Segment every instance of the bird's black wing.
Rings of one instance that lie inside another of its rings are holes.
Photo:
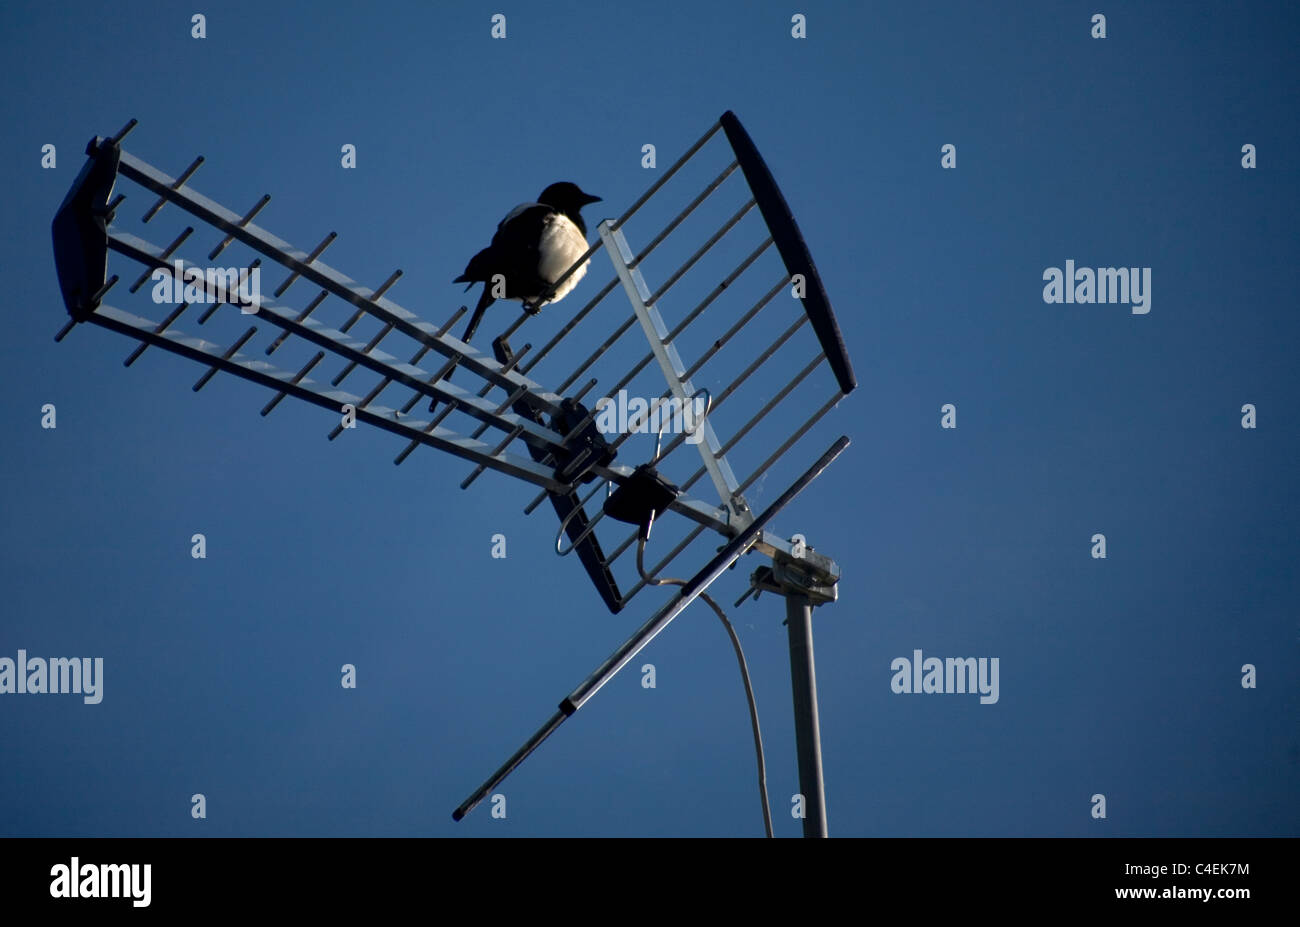
[[[529,286],[535,277],[540,258],[538,246],[548,218],[556,211],[552,207],[535,203],[525,203],[516,207],[499,223],[490,245],[473,256],[462,274],[452,282],[488,282],[494,274],[503,274],[512,288]]]
[[[489,248],[503,259],[523,268],[528,258],[535,258],[538,253],[538,246],[548,218],[556,212],[553,208],[542,204],[530,203],[516,207],[499,225]]]
[[[488,281],[496,274],[504,275],[507,294],[530,296],[541,292],[547,284],[539,276],[541,257],[539,246],[548,222],[555,213],[554,208],[541,204],[524,204],[516,208],[499,226],[488,248],[470,262],[478,273],[473,278]]]

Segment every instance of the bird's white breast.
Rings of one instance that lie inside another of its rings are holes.
[[[565,215],[557,213],[549,217],[544,226],[539,246],[538,275],[549,283],[553,283],[587,251],[588,243],[575,224]],[[586,261],[565,280],[557,290],[551,301],[558,301],[571,291],[585,275],[590,262]]]

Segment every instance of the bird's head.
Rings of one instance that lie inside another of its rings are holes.
[[[601,201],[601,197],[588,194],[581,190],[576,184],[569,182],[557,182],[547,187],[539,196],[537,202],[550,206],[569,215],[576,216],[584,205]]]

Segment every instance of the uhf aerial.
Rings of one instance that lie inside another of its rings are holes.
[[[599,239],[569,272],[603,248],[614,274],[573,316],[558,310],[535,318],[567,321],[539,349],[508,342],[535,315],[524,312],[493,343],[491,357],[448,333],[466,307],[439,326],[421,319],[386,296],[402,274],[396,271],[372,290],[320,260],[337,235],[331,231],[309,252],[296,248],[254,222],[271,198],[265,195],[243,213],[232,211],[191,187],[201,156],[174,178],[122,149],[136,122],[87,144],[88,159],[53,220],[54,254],[68,321],[55,339],[90,321],[140,342],[124,362],[130,367],[150,346],[189,358],[206,369],[192,388],[197,392],[220,371],[257,383],[273,393],[260,412],[268,416],[287,395],[343,416],[329,439],[356,421],[393,433],[402,441],[396,465],[422,445],[473,463],[461,489],[489,470],[539,488],[526,513],[548,500],[559,519],[556,553],[576,555],[604,606],[617,614],[648,586],[668,585],[672,595],[607,660],[561,701],[557,710],[452,816],[461,819],[738,559],[753,551],[770,561],[755,570],[744,598],[767,590],[785,597],[805,837],[827,835],[811,619],[812,607],[836,600],[839,566],[796,533],[788,538],[768,530],[770,522],[849,445],[843,435],[757,514],[745,496],[762,493],[768,475],[781,475],[793,448],[857,383],[820,276],[785,199],[742,124],[727,111],[617,219],[600,222]],[[150,204],[136,225],[118,221],[127,194],[113,191],[120,180],[143,189]],[[248,275],[279,265],[285,276],[268,295],[249,290]],[[160,216],[180,226],[183,212],[192,223],[150,241],[144,228]],[[663,427],[684,409],[700,412],[666,440]],[[631,311],[591,311],[618,290]],[[653,442],[632,466],[630,437],[647,433]],[[672,545],[650,568],[643,562],[653,528],[654,544]],[[601,411],[619,409],[619,434],[601,426]],[[687,579],[662,576],[675,561],[692,572]],[[768,417],[780,405],[793,430]],[[158,286],[190,298],[158,300]],[[109,253],[127,261],[109,277]],[[236,266],[229,271],[209,266],[219,258]],[[203,263],[186,258],[206,245]]]

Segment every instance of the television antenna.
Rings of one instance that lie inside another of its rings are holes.
[[[615,275],[536,352],[529,343],[515,351],[508,340],[534,315],[524,311],[493,343],[491,357],[448,333],[466,307],[438,326],[418,317],[385,295],[402,275],[397,270],[372,290],[320,260],[337,235],[331,231],[310,252],[295,247],[254,223],[270,196],[240,214],[197,192],[190,184],[203,157],[173,177],[122,149],[134,119],[115,135],[89,141],[86,162],[52,221],[55,261],[68,321],[55,337],[60,341],[79,323],[90,322],[140,342],[124,362],[129,367],[151,346],[185,357],[205,367],[195,392],[221,371],[258,384],[274,393],[260,413],[268,416],[287,395],[343,416],[330,440],[357,421],[395,434],[406,443],[393,462],[398,465],[423,446],[472,462],[464,489],[488,469],[539,488],[526,513],[549,500],[559,519],[556,553],[575,553],[602,602],[616,614],[646,587],[671,583],[677,591],[591,675],[561,701],[558,711],[453,814],[461,819],[743,554],[755,551],[771,561],[754,571],[746,598],[768,590],[785,598],[805,836],[827,835],[811,617],[813,607],[836,600],[839,566],[796,535],[787,538],[767,530],[770,522],[839,455],[850,442],[842,436],[757,515],[748,500],[811,428],[857,385],[820,276],[781,192],[742,124],[727,111],[617,219],[600,222],[597,240],[556,285],[603,248]],[[193,221],[162,246],[117,219],[127,194],[113,192],[119,180],[152,201],[138,224],[148,225],[170,204]],[[724,542],[688,579],[666,580],[660,575],[709,530]],[[797,392],[804,412],[800,426],[758,445],[769,414]],[[593,308],[620,289],[632,311],[604,338],[590,323]],[[617,460],[628,439],[639,432],[656,435],[651,462],[634,467]],[[676,545],[648,570],[642,561],[652,525],[679,536]],[[731,208],[736,211],[693,250],[678,231]],[[265,259],[286,274],[268,298],[246,284]],[[679,210],[664,189],[677,176],[680,188],[701,171],[707,183]],[[633,388],[649,398],[620,409],[618,437],[599,423]],[[567,340],[571,351],[590,350],[579,367],[561,377],[556,347]],[[188,311],[194,325],[230,330],[221,343],[174,327]],[[830,372],[831,394],[806,413],[813,374]],[[214,242],[202,264],[189,261],[197,226]],[[235,273],[209,266],[231,248],[246,258]],[[284,296],[301,280],[317,291],[305,302],[287,303]],[[342,365],[328,381],[310,377],[326,358]],[[109,253],[124,258],[133,282],[109,271]],[[688,494],[707,475],[716,503]],[[675,414],[686,424],[665,444],[663,430]],[[479,382],[469,389],[447,378],[457,368]],[[730,459],[760,460],[739,480]],[[615,384],[589,406],[583,402],[599,381]],[[639,252],[629,243],[628,230],[648,226]],[[276,335],[253,351],[258,325],[268,326]],[[702,316],[726,327],[720,334],[703,332]],[[610,531],[616,520],[636,526],[622,538]],[[134,296],[153,278],[153,302]],[[635,545],[636,574],[622,557]],[[751,247],[739,241],[746,231],[761,239]],[[122,295],[132,310],[104,301]],[[721,153],[723,166],[715,172],[707,162]],[[776,258],[780,272],[758,276]]]

